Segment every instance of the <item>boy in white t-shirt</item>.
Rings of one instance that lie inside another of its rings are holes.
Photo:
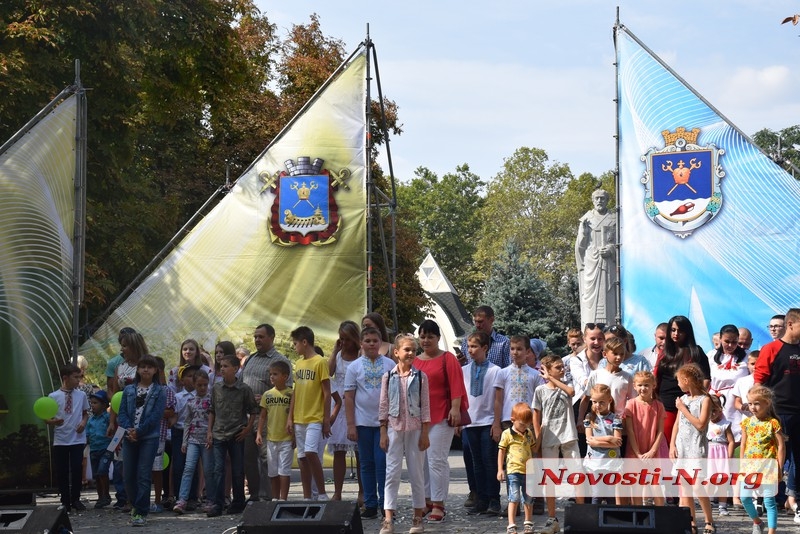
[[[607,363],[604,369],[598,366],[589,376],[585,391],[587,392],[582,399],[579,412],[579,420],[583,420],[590,403],[590,391],[595,384],[604,384],[610,388],[612,397],[615,403],[615,413],[622,417],[628,399],[635,397],[632,376],[621,369],[620,365],[626,354],[625,342],[615,337],[606,341],[604,348],[604,356]]]
[[[541,360],[541,366],[546,383],[535,389],[533,404],[533,425],[537,438],[537,448],[541,448],[541,458],[559,459],[559,451],[565,459],[579,460],[578,434],[572,405],[573,387],[564,383],[565,367],[560,356],[548,355]],[[556,506],[555,497],[545,497],[548,514],[548,529],[550,533],[558,531],[558,522],[556,518]]]
[[[383,342],[379,330],[372,328],[365,328],[361,333],[361,347],[363,355],[348,366],[345,376],[344,389],[345,408],[347,423],[347,439],[358,442],[359,464],[363,489],[365,510],[360,516],[369,519],[378,517],[379,508],[383,508],[383,502],[386,474],[386,454],[380,447],[380,431],[379,410],[382,378],[384,374],[395,367],[394,361],[378,353]]]
[[[78,388],[82,374],[81,370],[74,364],[66,364],[60,367],[61,388],[48,395],[58,403],[58,412],[54,417],[45,421],[46,424],[54,426],[53,457],[58,480],[61,503],[66,510],[84,511],[87,507],[79,500],[82,483],[82,469],[83,451],[86,445],[85,429],[88,421],[90,406],[85,393]]]

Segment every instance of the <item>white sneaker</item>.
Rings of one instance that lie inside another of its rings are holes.
[[[315,499],[313,500],[322,502],[326,501],[329,501],[329,498],[327,494],[318,494],[315,498]]]
[[[800,508],[797,508],[796,506],[794,516],[793,522],[794,520],[794,523],[800,524]]]
[[[558,534],[560,531],[560,526],[557,518],[548,518],[543,528],[539,532],[542,534]]]
[[[763,534],[764,532],[764,525],[763,521],[762,522],[755,524],[757,523],[753,523],[752,534]]]

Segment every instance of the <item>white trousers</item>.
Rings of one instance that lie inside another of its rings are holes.
[[[454,434],[454,428],[449,425],[446,419],[430,427],[429,432],[430,446],[426,454],[425,485],[425,495],[435,502],[445,502],[448,493],[450,474],[449,462],[448,457]]]
[[[401,478],[403,457],[405,456],[409,482],[411,487],[412,504],[414,508],[425,508],[425,487],[424,478],[425,457],[426,453],[419,450],[419,444],[420,430],[400,432],[388,427],[389,446],[386,456],[386,477],[384,493],[384,508],[388,510],[396,510],[396,502]]]

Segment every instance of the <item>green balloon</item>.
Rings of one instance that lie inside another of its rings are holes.
[[[166,470],[168,467],[170,462],[170,458],[168,454],[169,453],[164,452],[163,455],[163,468]]]
[[[33,406],[33,409],[36,416],[44,420],[50,419],[56,416],[58,409],[58,405],[55,399],[48,396],[44,396],[36,400]]]
[[[123,394],[120,390],[112,396],[110,403],[112,409],[115,413],[119,413],[119,410],[122,399]]]

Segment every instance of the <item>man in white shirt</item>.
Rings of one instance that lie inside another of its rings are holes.
[[[655,344],[652,348],[644,349],[641,353],[648,361],[650,364],[652,369],[655,369],[657,361],[658,355],[663,349],[666,341],[668,323],[660,323],[655,330],[654,336]]]

